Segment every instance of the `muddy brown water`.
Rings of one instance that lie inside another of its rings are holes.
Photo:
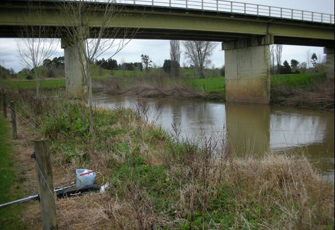
[[[258,156],[270,152],[273,154],[304,154],[316,167],[324,178],[334,184],[334,112],[263,105],[258,105],[210,102],[206,101],[180,99],[154,98],[139,98],[120,96],[111,96],[103,94],[98,94],[94,96],[94,102],[97,107],[113,108],[120,107],[130,108],[136,111],[139,111],[143,118],[149,121],[161,126],[167,131],[182,139],[186,139],[199,143],[205,139],[211,138],[217,143],[222,143],[222,139],[234,149],[234,154],[240,156],[248,154]]]

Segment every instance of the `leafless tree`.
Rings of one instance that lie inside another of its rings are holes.
[[[107,51],[109,51],[108,58],[112,58],[124,48],[131,40],[136,33],[138,29],[126,29],[116,26],[112,27],[108,25],[116,19],[122,21],[122,17],[128,16],[122,11],[122,7],[113,0],[105,0],[104,2],[93,0],[78,0],[74,1],[61,3],[61,13],[66,23],[64,34],[66,34],[66,40],[73,44],[77,44],[78,57],[82,70],[84,80],[84,84],[88,87],[88,102],[90,110],[90,132],[93,132],[93,120],[92,97],[92,74],[95,69],[90,65],[90,61],[96,59]],[[95,24],[91,25],[92,20]]]
[[[283,45],[276,45],[275,56],[276,56],[277,66],[277,71],[279,75],[280,73],[280,69],[282,61],[281,58],[282,60],[282,55]]]
[[[43,61],[50,58],[56,51],[58,46],[59,40],[55,39],[50,39],[56,31],[50,31],[48,28],[41,25],[36,25],[32,26],[27,26],[21,27],[18,32],[18,36],[24,39],[17,39],[17,48],[21,61],[29,68],[35,70],[33,71],[36,83],[36,98],[40,98],[40,90],[41,82],[44,78],[43,73]],[[42,7],[37,3],[32,4],[28,4],[27,14],[26,17],[38,17],[37,20],[39,21],[43,21],[42,11]]]
[[[311,51],[309,50],[306,51],[306,56],[307,70],[308,70],[310,66],[311,56]]]
[[[177,77],[179,76],[180,57],[181,56],[180,45],[180,41],[176,40],[171,40],[170,43],[170,50],[171,68],[171,75]]]
[[[185,49],[185,55],[189,62],[194,65],[198,75],[201,79],[205,77],[205,68],[211,63],[210,58],[217,44],[213,42],[203,41],[185,41],[184,40],[183,45]]]
[[[271,66],[271,73],[274,74],[275,68],[275,59],[276,61],[275,56],[275,46],[273,45],[270,46],[270,50]]]

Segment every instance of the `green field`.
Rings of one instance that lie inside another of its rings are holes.
[[[219,77],[217,78],[206,78],[202,79],[198,78],[194,78],[189,80],[194,87],[195,89],[202,90],[206,92],[221,91],[223,92],[225,87],[225,78],[223,77]]]
[[[303,89],[308,88],[314,85],[318,82],[325,79],[325,73],[304,73],[302,74],[291,74],[275,75],[271,76],[271,86],[274,87],[282,87],[280,86],[299,88]]]
[[[30,80],[32,81],[7,81],[3,83],[4,85],[13,89],[34,89],[36,88],[36,84],[35,80]],[[55,80],[51,80],[43,81],[41,83],[41,88],[44,89],[54,89],[62,87],[65,87],[65,79],[59,79]]]

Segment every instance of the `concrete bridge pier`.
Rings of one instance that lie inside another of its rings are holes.
[[[330,48],[326,47],[325,49],[324,47],[324,54],[326,54],[326,72],[327,78],[332,79],[334,79],[334,48]]]
[[[85,49],[80,48],[80,46],[85,47],[85,44],[82,42],[70,42],[62,37],[61,46],[64,50],[65,77],[66,79],[66,94],[68,98],[73,99],[83,99],[87,98],[88,92],[87,81],[86,83],[84,72],[84,67],[86,62],[85,55],[80,53]]]
[[[270,53],[269,44],[273,44],[273,36],[257,36],[249,38],[241,39],[233,41],[224,42],[222,47],[225,52],[225,70],[226,100],[228,102],[239,102],[263,104],[269,104],[270,100]]]

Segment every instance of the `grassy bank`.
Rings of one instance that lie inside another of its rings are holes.
[[[10,133],[9,122],[3,118],[2,113],[0,116],[0,204],[4,203],[9,202],[18,198],[21,194],[16,190],[15,186],[17,185],[16,180],[16,176],[12,145],[10,139],[9,141]],[[0,229],[4,230],[21,229],[24,227],[20,220],[20,216],[22,209],[22,205],[15,205],[13,206],[8,206],[0,209]]]
[[[143,97],[165,97],[188,98],[197,98],[209,100],[225,100],[225,77],[220,77],[199,79],[187,77],[175,78],[168,77],[163,70],[157,69],[153,69],[149,72],[133,71],[123,71],[119,70],[111,71],[103,70],[100,76],[95,70],[93,80],[94,91],[104,91],[112,95],[118,95],[122,94]],[[325,73],[305,73],[303,74],[297,74],[275,75],[271,76],[271,103],[279,105],[323,109],[334,109],[334,82],[326,78]],[[5,81],[3,84],[13,89],[35,89],[35,81]],[[42,82],[41,88],[49,90],[54,89],[64,89],[65,85],[65,79],[49,79]],[[182,69],[183,74],[191,74],[195,70],[186,69]]]
[[[334,109],[334,80],[328,79],[324,73],[308,73],[306,74],[280,75],[272,76],[271,81],[271,103],[286,106],[301,107],[305,108],[328,109]]]
[[[234,157],[225,142],[221,149],[218,143],[210,139],[202,140],[204,144],[201,149],[197,143],[179,140],[177,127],[174,134],[168,134],[160,128],[146,122],[146,105],[139,103],[134,112],[120,107],[110,110],[95,110],[94,115],[95,128],[93,133],[89,132],[88,110],[85,106],[72,102],[45,100],[38,103],[32,99],[32,95],[22,92],[21,95],[13,94],[9,97],[18,104],[19,113],[39,125],[36,131],[39,136],[49,138],[53,165],[55,186],[73,180],[75,168],[89,168],[99,172],[96,182],[100,184],[110,181],[111,186],[106,195],[92,194],[86,196],[59,200],[58,204],[62,209],[73,229],[147,229],[302,229],[332,229],[334,222],[334,197],[333,186],[321,180],[306,159],[275,154],[271,154],[261,159],[246,158],[242,159]],[[38,229],[38,216],[27,210],[24,215],[30,220],[28,229]],[[66,222],[59,216],[59,228],[66,228]],[[34,110],[37,114],[35,119],[30,116]]]
[[[17,90],[22,89],[26,90],[29,89],[33,90],[36,88],[36,84],[35,80],[16,80],[8,81],[10,80],[2,82],[2,83],[5,87],[9,87],[12,89]],[[64,78],[62,79],[48,79],[41,81],[41,89],[47,89],[45,90],[52,89],[65,88],[65,80]]]

